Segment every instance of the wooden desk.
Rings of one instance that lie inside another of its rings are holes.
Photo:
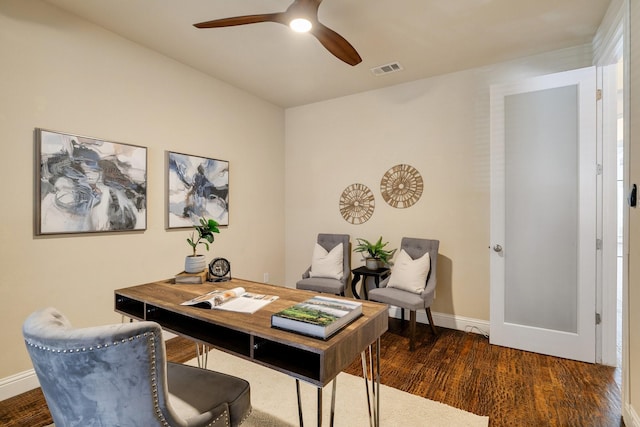
[[[272,328],[270,320],[272,314],[309,298],[316,293],[236,279],[226,282],[199,284],[174,284],[172,279],[115,290],[115,311],[135,319],[155,321],[167,330],[234,355],[276,370],[321,388],[330,382],[368,348],[375,343],[379,354],[379,339],[388,328],[388,311],[386,305],[362,300],[363,315],[326,341]],[[280,296],[279,299],[253,314],[249,314],[218,310],[211,310],[179,305],[183,302],[215,289],[229,289],[242,286],[248,292]],[[377,382],[379,388],[379,368],[373,376],[378,375]]]

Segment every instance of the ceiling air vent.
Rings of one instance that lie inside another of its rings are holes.
[[[403,67],[398,62],[395,62],[391,63],[372,68],[370,70],[373,74],[377,76],[391,73],[403,70]]]

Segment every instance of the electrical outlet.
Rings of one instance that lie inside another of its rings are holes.
[[[265,283],[269,283],[269,273],[264,273],[263,276],[263,282]]]

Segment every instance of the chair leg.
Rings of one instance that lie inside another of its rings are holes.
[[[433,321],[432,314],[429,306],[425,309],[428,319],[432,332],[434,335],[438,335],[438,333]]]
[[[410,351],[414,351],[415,347],[415,340],[416,320],[416,311],[412,310],[410,310]]]
[[[401,322],[404,323],[405,317],[405,313],[404,308],[400,308],[401,314]]]

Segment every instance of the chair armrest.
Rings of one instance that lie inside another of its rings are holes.
[[[430,278],[427,283],[426,287],[425,288],[421,293],[420,295],[427,305],[430,305],[434,299],[436,287],[436,279],[434,278]]]
[[[389,283],[390,276],[391,275],[389,275],[379,283],[379,288],[383,288],[387,287],[388,281]]]
[[[310,265],[304,273],[303,272],[302,279],[304,279],[309,278],[310,276],[311,267]]]
[[[436,282],[437,281],[435,277],[432,278],[430,277],[426,284],[425,288],[423,291],[423,293],[430,293],[436,290]]]

